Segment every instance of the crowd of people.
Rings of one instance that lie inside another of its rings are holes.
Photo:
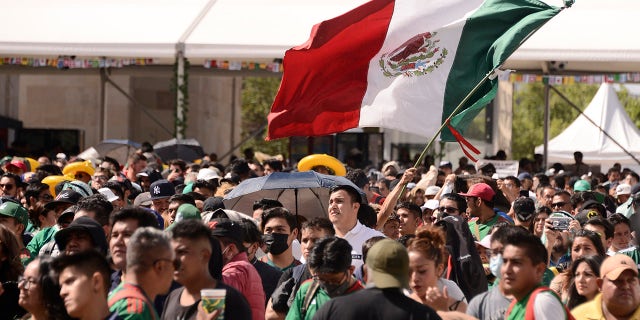
[[[343,172],[352,183],[332,186],[326,199],[327,215],[309,217],[303,208],[285,208],[278,199],[262,199],[253,203],[252,213],[225,209],[224,196],[240,183],[252,183],[252,178],[295,169],[278,159],[257,161],[250,152],[224,166],[211,154],[190,164],[177,158],[164,163],[147,143],[122,164],[110,157],[88,160],[58,155],[54,160],[42,155],[37,161],[10,155],[0,161],[0,319],[425,319],[640,319],[640,297],[638,235],[640,231],[640,179],[635,171],[615,165],[604,174],[593,173],[576,151],[576,164],[564,168],[558,163],[547,171],[529,161],[521,161],[518,176],[501,176],[489,165],[477,169],[462,158],[455,171],[451,162],[406,168],[393,160],[377,168],[335,168],[337,161],[316,164],[310,169],[327,174]],[[224,308],[212,312],[203,306],[203,289],[224,289]]]

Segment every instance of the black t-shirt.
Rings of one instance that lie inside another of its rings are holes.
[[[268,301],[276,287],[280,278],[283,272],[259,260],[256,259],[252,262],[261,278],[263,287],[265,294],[265,306]]]
[[[225,308],[224,315],[225,319],[251,320],[251,310],[247,301],[242,294],[235,289],[219,281],[215,289],[226,289]],[[187,306],[180,305],[180,297],[184,289],[183,287],[174,290],[167,296],[161,318],[164,320],[196,320],[197,308],[200,300],[196,301],[194,304]]]
[[[343,296],[331,299],[320,308],[315,314],[313,320],[332,319],[368,319],[373,320],[392,319],[396,320],[411,319],[441,319],[438,314],[434,310],[427,306],[419,303],[406,296],[397,288],[382,289],[374,288],[371,288],[362,290]]]

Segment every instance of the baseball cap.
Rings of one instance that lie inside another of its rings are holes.
[[[487,249],[491,249],[491,234],[487,235],[480,241],[473,241],[477,244]]]
[[[452,168],[452,163],[450,161],[442,160],[444,161],[440,161],[439,166],[440,167],[447,167]]]
[[[206,181],[217,178],[221,178],[220,177],[216,171],[212,169],[208,168],[203,168],[199,170],[197,176],[197,180],[206,180]]]
[[[134,207],[145,206],[149,206],[152,204],[150,192],[143,192],[136,196],[136,199],[135,197],[133,205]]]
[[[518,175],[518,179],[521,181],[525,179],[531,179],[531,180],[533,179],[531,175],[527,172],[523,172]]]
[[[151,183],[162,179],[162,174],[158,171],[151,167],[147,167],[140,172],[135,175],[139,177],[139,176],[148,177]]]
[[[223,202],[224,199],[221,197],[209,197],[204,201],[203,206],[203,211],[214,211],[217,209],[225,209],[225,206]]]
[[[439,206],[439,200],[433,199],[429,199],[431,200],[427,200],[423,206],[421,206],[421,210],[423,211],[426,209],[434,210],[435,209]]]
[[[208,223],[208,227],[212,230],[211,233],[214,236],[225,237],[234,240],[237,244],[241,245],[244,240],[244,228],[239,224],[241,223],[225,218],[218,218],[214,219]]]
[[[114,201],[119,199],[119,197],[115,195],[111,189],[107,188],[101,188],[97,191],[101,194],[110,202]]]
[[[461,195],[467,197],[478,197],[486,201],[492,201],[495,194],[494,190],[487,184],[485,183],[479,183],[472,185],[469,189],[467,193],[458,193]]]
[[[46,209],[50,210],[54,208],[60,204],[77,204],[79,200],[83,198],[82,194],[70,189],[62,190],[56,197],[53,201],[46,204],[45,207]]]
[[[165,179],[160,180],[156,181],[151,184],[150,189],[151,200],[155,200],[169,197],[175,194],[175,189],[172,183]]]
[[[628,184],[626,184],[622,183],[624,184],[619,184],[616,188],[616,195],[630,195],[631,193],[631,186]]]
[[[615,255],[607,257],[603,262],[600,268],[600,274],[602,278],[606,277],[610,280],[615,281],[623,272],[627,270],[631,270],[638,277],[638,269],[636,264],[632,258],[626,255],[622,254],[615,254]]]
[[[108,247],[104,231],[101,225],[93,219],[89,217],[83,216],[84,217],[79,217],[71,222],[68,227],[60,230],[56,233],[54,237],[61,250],[65,249],[71,234],[75,232],[85,232],[89,234],[93,242],[94,247],[100,249],[101,252],[106,253]]]
[[[535,205],[534,201],[530,198],[526,197],[520,197],[514,201],[513,206],[514,211],[519,221],[527,221],[531,219],[535,213]]]
[[[23,162],[19,160],[12,160],[8,165],[7,163],[7,167],[9,167],[11,166],[19,169],[24,172],[28,172],[27,168],[24,162]]]
[[[441,188],[438,186],[430,186],[426,188],[424,195],[429,196],[434,196],[439,192]]]
[[[195,206],[191,204],[186,203],[179,206],[176,212],[176,215],[175,222],[178,222],[182,220],[195,219],[201,219],[200,211]]]
[[[591,190],[591,185],[588,181],[584,180],[579,180],[577,181],[576,181],[573,187],[574,191],[587,191]]]
[[[14,218],[21,223],[26,227],[28,223],[28,213],[27,209],[18,204],[10,201],[5,201],[0,206],[0,215],[8,216]]]
[[[407,288],[409,281],[409,259],[407,250],[400,242],[389,239],[384,239],[379,241],[369,249],[366,260],[366,264],[373,277],[374,286],[378,288]]]

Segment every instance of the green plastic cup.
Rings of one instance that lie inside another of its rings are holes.
[[[224,320],[225,301],[226,293],[226,289],[201,289],[201,298],[203,303],[203,307],[207,313],[211,313],[217,310],[221,310],[220,316],[216,320]]]

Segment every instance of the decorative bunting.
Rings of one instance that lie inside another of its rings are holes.
[[[125,66],[142,66],[156,64],[155,60],[151,58],[128,58],[124,59],[102,58],[75,59],[70,57],[44,58],[18,57],[0,57],[0,65],[15,65],[31,67],[54,67],[60,69],[82,69],[103,68],[107,67],[116,68],[121,68]]]
[[[541,75],[529,74],[520,74],[510,73],[508,80],[513,83],[547,83],[552,85],[580,83],[591,84],[599,84],[603,82],[614,83],[640,83],[640,73],[624,73],[602,74],[590,75],[568,76]]]
[[[264,70],[274,72],[283,72],[283,67],[281,62],[260,63],[256,62],[238,61],[216,60],[205,60],[203,67],[207,69],[237,70]]]

